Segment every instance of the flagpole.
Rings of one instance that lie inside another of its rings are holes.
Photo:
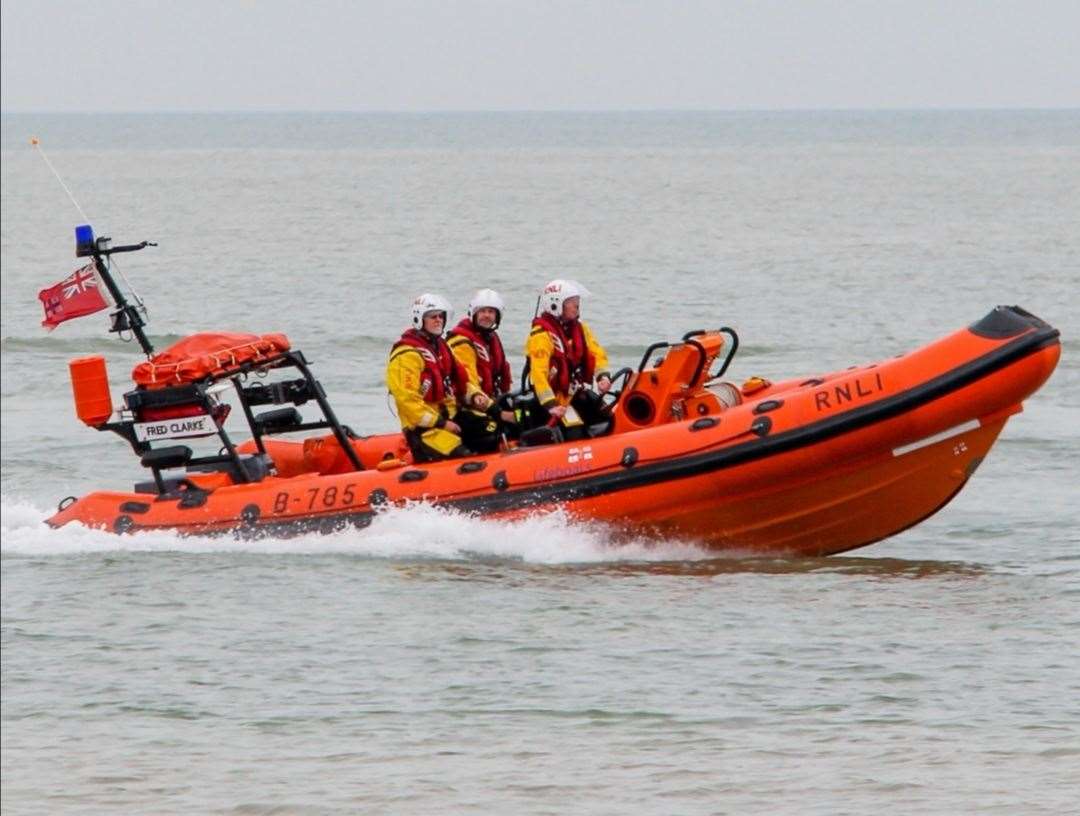
[[[113,323],[110,332],[131,331],[136,338],[147,357],[153,356],[154,348],[143,330],[145,323],[136,306],[129,303],[112,276],[106,261],[106,257],[114,253],[136,251],[155,244],[145,241],[139,244],[114,247],[108,247],[109,238],[99,238],[94,242],[91,252],[97,272],[105,284],[118,308],[112,315]]]
[[[147,357],[153,356],[154,348],[142,328],[146,325],[136,306],[129,303],[112,276],[106,258],[115,253],[136,251],[155,244],[145,241],[140,244],[110,247],[110,238],[97,238],[88,249],[97,273],[108,289],[118,309],[111,313],[112,325],[110,332],[120,333],[131,330]],[[84,220],[89,223],[89,219],[43,149],[37,137],[32,137],[30,143],[42,158]],[[141,301],[132,288],[132,294],[141,306]]]

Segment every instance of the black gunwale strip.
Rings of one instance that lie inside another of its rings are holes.
[[[814,423],[773,435],[759,438],[718,450],[650,464],[637,464],[634,468],[563,482],[525,488],[495,496],[484,496],[439,502],[459,509],[491,512],[516,506],[524,501],[555,501],[585,498],[668,480],[696,476],[817,443],[899,415],[963,387],[1055,342],[1060,334],[1057,329],[1049,328],[1028,333],[984,355],[901,393]]]
[[[466,511],[495,512],[520,506],[525,503],[566,501],[591,497],[674,479],[685,478],[723,469],[817,443],[899,415],[961,388],[1058,341],[1059,330],[1048,327],[1036,328],[977,358],[903,392],[804,426],[717,450],[634,467],[568,481],[530,486],[498,493],[459,499],[435,500],[436,504]],[[367,509],[328,515],[276,520],[250,525],[239,533],[245,536],[336,530],[348,525],[367,526],[377,511]],[[236,531],[230,528],[217,531],[189,530],[197,535]],[[157,527],[137,525],[137,530],[153,529]]]
[[[245,523],[238,519],[233,526],[217,528],[190,527],[178,530],[183,535],[196,535],[208,537],[215,537],[229,535],[245,540],[284,535],[294,535],[306,533],[328,533],[337,532],[349,527],[362,528],[368,526],[378,511],[368,509],[294,518],[277,518],[263,522]],[[130,532],[139,532],[157,530],[175,530],[173,525],[136,525]]]

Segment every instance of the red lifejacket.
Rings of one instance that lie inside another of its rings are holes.
[[[441,337],[433,337],[414,329],[408,329],[394,346],[391,353],[400,347],[405,346],[416,348],[423,358],[425,367],[421,375],[421,394],[427,403],[440,403],[448,396],[456,397],[459,401],[463,401],[467,392],[468,378],[467,371],[453,356],[445,340]]]
[[[464,317],[449,333],[449,337],[459,336],[468,340],[473,346],[475,353],[477,370],[482,390],[490,397],[497,397],[511,389],[512,381],[512,373],[500,339],[495,330],[476,330],[470,317]]]
[[[572,383],[588,385],[592,382],[595,371],[595,357],[587,345],[583,328],[579,320],[572,321],[568,326],[553,316],[544,313],[535,318],[532,323],[533,328],[539,327],[546,331],[552,339],[553,349],[550,359],[549,382],[556,391],[563,394],[568,394]]]

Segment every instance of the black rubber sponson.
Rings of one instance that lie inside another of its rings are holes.
[[[972,332],[980,336],[992,339],[1002,339],[1015,336],[1033,328],[1043,328],[1047,326],[1045,322],[1018,306],[998,306],[981,319],[969,327]]]

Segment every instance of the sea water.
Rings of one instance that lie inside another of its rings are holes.
[[[7,813],[824,813],[1063,813],[1075,808],[1080,772],[1080,111],[354,115],[6,115],[2,117],[2,810]],[[998,304],[1020,304],[1062,330],[1063,356],[1055,374],[1009,423],[977,475],[946,509],[910,531],[845,557],[788,560],[717,556],[690,540],[628,539],[557,510],[510,525],[424,507],[390,511],[364,530],[254,542],[157,533],[122,537],[76,527],[44,528],[59,498],[146,478],[125,444],[76,421],[67,380],[68,358],[105,353],[116,399],[126,387],[138,349],[109,335],[103,314],[42,331],[36,292],[70,274],[77,211],[28,140],[36,135],[96,230],[120,243],[155,240],[160,246],[116,260],[148,305],[150,338],[160,347],[194,330],[283,331],[309,356],[341,419],[365,434],[396,428],[382,382],[386,355],[419,291],[444,292],[461,314],[473,288],[496,287],[508,302],[502,333],[516,370],[539,286],[553,277],[575,277],[591,289],[583,313],[617,365],[635,365],[646,345],[699,328],[734,325],[743,339],[730,378],[806,376],[896,355],[974,321]]]

